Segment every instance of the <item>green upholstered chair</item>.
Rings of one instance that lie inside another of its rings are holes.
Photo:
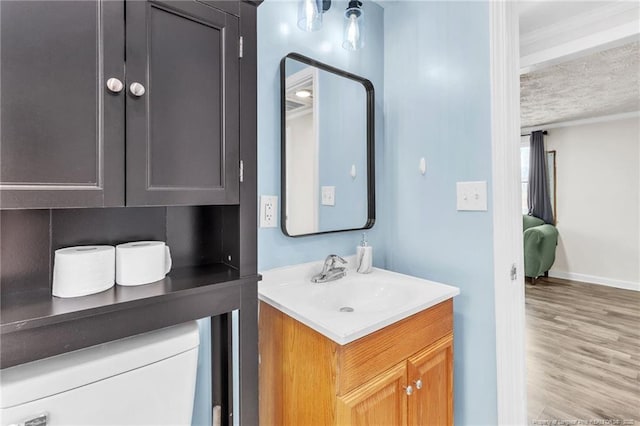
[[[533,216],[523,215],[524,247],[524,253],[525,277],[536,278],[546,273],[551,267],[555,260],[555,255],[558,238],[558,232],[555,226],[546,223],[542,220]]]

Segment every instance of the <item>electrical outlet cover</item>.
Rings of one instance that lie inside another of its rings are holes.
[[[260,228],[270,228],[277,227],[278,198],[277,196],[266,196],[264,195],[260,197]]]

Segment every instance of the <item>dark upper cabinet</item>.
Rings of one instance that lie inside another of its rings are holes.
[[[238,18],[197,2],[146,2],[132,1],[126,3],[127,63],[127,175],[126,198],[128,205],[236,204],[239,199],[239,50]],[[144,90],[144,94],[136,94],[131,85],[138,83]]]
[[[124,93],[114,94],[106,90],[106,80],[112,77],[124,81],[124,3],[118,1],[96,2],[37,1],[1,1],[0,6],[0,91],[0,208],[89,207],[124,205]]]
[[[56,1],[28,2],[0,2],[1,30],[1,107],[0,208],[32,208],[173,205],[238,204],[239,197],[239,18],[197,1],[110,1],[80,2]],[[122,84],[122,90],[113,92],[107,81],[116,77]]]

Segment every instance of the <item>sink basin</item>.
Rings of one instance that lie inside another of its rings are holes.
[[[338,280],[326,283],[311,283],[310,278],[322,268],[322,261],[309,263],[271,270],[262,273],[263,279],[259,284],[258,292],[259,299],[271,305],[336,342],[343,345],[455,296],[460,290],[451,286],[376,268],[369,274],[358,274],[355,270],[355,257],[350,257],[347,276]]]
[[[390,281],[366,280],[355,280],[348,277],[345,281],[332,283],[326,286],[315,286],[311,290],[312,297],[310,303],[320,309],[330,312],[347,312],[366,313],[385,312],[409,303],[414,295],[409,285],[393,285]]]

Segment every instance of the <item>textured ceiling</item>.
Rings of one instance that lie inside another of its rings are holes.
[[[640,42],[635,42],[595,53],[529,73],[521,75],[521,126],[525,128],[558,122],[588,118],[640,110]]]

